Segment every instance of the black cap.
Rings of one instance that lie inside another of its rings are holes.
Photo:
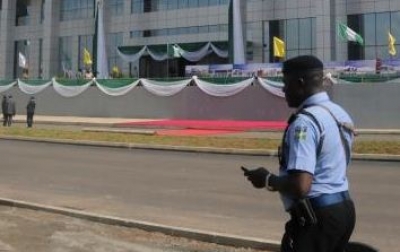
[[[282,72],[284,73],[299,72],[305,72],[315,70],[323,70],[323,63],[316,57],[312,55],[303,55],[286,60],[283,64]]]

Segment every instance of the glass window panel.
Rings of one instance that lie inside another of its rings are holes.
[[[376,49],[376,54],[377,52],[376,58],[385,59],[389,59],[390,57],[390,56],[388,52],[388,46],[386,45],[384,46],[378,46]]]
[[[178,7],[179,8],[183,9],[188,7],[188,1],[191,1],[189,0],[179,0]]]
[[[219,26],[217,25],[210,25],[209,28],[209,32],[212,33],[219,32]]]
[[[308,49],[312,48],[312,22],[311,18],[308,18],[304,19],[299,19],[299,48],[302,49]]]
[[[170,10],[179,8],[178,7],[178,0],[168,0],[168,9]]]
[[[94,0],[63,0],[60,6],[60,20],[62,21],[67,20],[80,19],[92,17],[94,16]]]
[[[81,6],[79,7],[84,8],[88,8],[88,2],[85,0],[84,0],[81,2]],[[111,2],[115,2],[115,0],[111,0]]]
[[[168,28],[168,35],[176,35],[177,33],[177,32],[176,28]]]
[[[131,38],[135,37],[138,38],[142,37],[142,31],[132,31],[131,34]]]
[[[388,34],[387,34],[390,28],[390,14],[389,12],[386,12],[382,13],[377,13],[376,16],[376,37],[377,45],[387,45],[388,43]]]
[[[297,55],[308,55],[312,54],[312,50],[310,49],[301,49],[297,52],[300,53]]]
[[[228,25],[219,25],[219,28],[220,32],[228,32]]]
[[[59,40],[59,72],[63,74],[63,70],[72,70],[72,42],[71,44],[72,38],[69,36],[65,37],[60,37]]]
[[[198,0],[199,4],[197,5],[200,7],[204,7],[208,6],[208,1],[210,0]]]
[[[181,30],[181,34],[188,34],[190,31],[190,27],[182,27]]]
[[[122,0],[111,0],[107,3],[109,3],[110,10],[112,15],[117,16],[122,14],[123,13],[124,1]]]
[[[171,0],[173,1],[169,0],[170,1],[164,0],[159,0],[157,1],[157,5],[154,9],[153,7],[153,10],[158,10],[158,11],[162,10],[171,9],[173,9],[169,7],[172,6],[173,6],[174,3],[173,2],[177,0]]]
[[[120,57],[119,57],[116,49],[117,47],[122,45],[123,35],[123,33],[112,33],[107,35],[108,42],[107,49],[108,64],[110,70],[115,66],[117,66],[121,71],[122,65],[122,61]]]
[[[164,36],[168,35],[168,33],[167,29],[161,29],[159,30],[160,32],[159,31],[160,36]]]
[[[367,60],[371,60],[376,59],[376,53],[375,46],[366,46],[364,50],[365,58]]]
[[[191,8],[195,8],[199,6],[199,0],[189,0],[188,3],[188,7]]]
[[[369,14],[364,15],[364,37],[365,45],[376,45],[376,35],[375,30],[376,32],[375,19],[375,14],[373,13]]]
[[[190,32],[188,33],[193,34],[197,34],[199,30],[198,27],[199,26],[192,26],[194,27],[190,27]]]
[[[393,36],[397,39],[396,43],[397,45],[400,41],[400,11],[396,11],[398,12],[392,12],[391,15],[391,32]]]
[[[286,58],[291,58],[299,55],[298,52],[298,50],[287,50],[286,53]]]
[[[219,0],[209,0],[209,6],[212,6],[219,5]]]
[[[87,5],[88,3],[88,8],[90,9],[94,9],[95,1],[93,0],[88,0]]]
[[[200,26],[199,29],[199,33],[208,33],[208,26]]]
[[[286,21],[286,44],[287,50],[298,49],[299,40],[298,31],[298,19],[292,19]]]
[[[312,18],[312,49],[314,50],[316,47],[316,43],[317,45],[316,40],[316,18]]]
[[[131,5],[131,13],[143,13],[143,7],[144,9],[143,0],[132,0]]]

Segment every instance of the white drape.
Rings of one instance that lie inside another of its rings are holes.
[[[193,79],[196,84],[201,90],[209,95],[214,96],[225,97],[234,95],[240,92],[247,87],[252,84],[254,78],[247,79],[243,81],[237,83],[231,84],[223,84],[219,85],[208,82],[201,80],[195,76],[194,75]]]
[[[138,53],[134,54],[125,54],[121,52],[119,48],[117,48],[117,52],[118,54],[124,61],[129,62],[134,62],[141,58],[146,51],[147,51],[147,46],[144,46]]]
[[[180,48],[181,52],[181,56],[187,60],[193,62],[199,61],[200,60],[208,54],[209,54],[210,43],[207,43],[207,44],[197,51],[193,52],[185,51],[177,45]]]
[[[29,95],[33,95],[38,93],[42,91],[52,84],[52,82],[51,80],[42,84],[43,85],[31,85],[19,79],[17,79],[18,86],[20,90],[24,93]]]
[[[22,80],[12,81],[8,84],[0,85],[0,93],[5,91],[13,87],[17,83],[20,90],[26,94],[32,95],[40,92],[52,84],[55,91],[63,97],[73,97],[82,93],[90,87],[93,82],[94,82],[99,90],[108,95],[115,96],[120,96],[129,92],[140,83],[141,83],[146,90],[151,93],[158,96],[171,96],[180,92],[193,81],[197,87],[207,94],[212,96],[223,97],[234,95],[240,92],[253,83],[258,84],[270,93],[279,97],[283,97],[285,96],[282,90],[283,84],[284,83],[259,77],[257,79],[251,78],[235,83],[215,84],[206,80],[197,78],[197,76],[193,76],[191,79],[187,79],[175,81],[160,81],[145,79],[132,80],[132,84],[128,82],[125,86],[126,80],[123,81],[116,79],[114,85],[111,80],[106,80],[112,83],[106,85],[95,79],[89,80],[81,85],[82,80],[63,80],[70,83],[64,85],[54,78],[48,82],[43,81],[43,84],[31,84]],[[355,83],[333,78],[332,79],[335,83],[344,84],[351,84],[355,85]],[[399,83],[400,79],[396,79],[385,83]]]
[[[156,95],[159,96],[170,96],[174,95],[178,93],[186,87],[191,81],[191,79],[183,80],[179,81],[165,82],[156,81],[145,79],[141,79],[141,82],[145,89],[151,93]]]
[[[216,47],[214,44],[210,43],[210,46],[213,52],[214,51],[219,57],[224,58],[228,58],[229,54],[229,52],[225,50],[222,50]]]
[[[4,85],[0,85],[0,93],[4,92],[8,90],[14,86],[17,82],[18,81],[13,81],[11,82],[9,83],[11,84]]]
[[[271,93],[277,96],[281,97],[285,97],[285,95],[283,91],[282,92],[283,84],[283,83],[270,80],[262,78],[258,77],[260,78],[257,78],[260,85],[265,89]]]
[[[103,85],[96,80],[94,80],[97,87],[104,93],[111,96],[120,96],[124,95],[130,91],[139,84],[140,80],[141,79],[139,79],[127,85],[122,87],[112,88]]]
[[[168,54],[166,53],[160,52],[156,52],[147,47],[147,52],[151,57],[153,59],[157,61],[162,61],[167,59],[168,58]]]
[[[55,91],[59,94],[64,97],[73,97],[78,95],[82,93],[90,87],[90,86],[93,82],[93,80],[88,80],[88,82],[86,84],[77,86],[66,86],[59,83],[54,77],[52,81],[53,83],[53,87]]]
[[[214,45],[210,41],[202,47],[196,51],[188,51],[184,50],[177,44],[172,45],[176,48],[176,51],[180,54],[175,56],[180,56],[191,62],[196,62],[200,60],[209,54],[215,52],[219,57],[224,58],[228,58],[228,51],[220,49]],[[134,54],[126,54],[122,52],[118,47],[117,49],[117,53],[124,61],[129,62],[134,62],[138,60],[146,53],[154,60],[158,61],[162,61],[167,59],[169,55],[165,52],[157,52],[151,49],[147,46],[143,46],[143,48],[138,52]],[[167,47],[169,45],[164,45]]]

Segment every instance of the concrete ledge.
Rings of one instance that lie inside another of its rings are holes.
[[[55,207],[22,201],[15,200],[4,198],[0,198],[0,204],[6,206],[22,208],[64,215],[76,218],[84,219],[90,221],[111,225],[123,226],[128,227],[135,228],[150,232],[159,232],[168,235],[182,237],[205,242],[236,247],[241,247],[257,249],[269,251],[278,252],[280,247],[279,243],[275,241],[266,240],[247,237],[230,235],[222,233],[208,232],[201,230],[186,228],[162,225],[154,223],[122,218],[115,217],[90,213],[83,211],[74,210],[60,207]]]
[[[155,135],[156,133],[156,131],[155,130],[137,129],[131,129],[113,128],[83,128],[82,131],[87,132],[95,132],[122,133],[132,134],[151,135]]]

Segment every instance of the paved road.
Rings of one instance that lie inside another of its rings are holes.
[[[161,151],[132,150],[73,146],[1,140],[0,151],[2,155],[2,167],[0,171],[0,191],[2,197],[10,198],[63,207],[181,227],[186,227],[225,233],[276,240],[280,239],[286,215],[282,211],[278,195],[252,189],[239,170],[239,164],[254,166],[261,164],[267,167],[276,167],[276,159],[250,156],[223,155]],[[383,251],[396,251],[398,247],[398,235],[400,231],[400,185],[398,181],[400,174],[399,163],[365,162],[353,162],[350,172],[353,195],[358,207],[358,224],[353,240],[366,242],[379,248]]]

